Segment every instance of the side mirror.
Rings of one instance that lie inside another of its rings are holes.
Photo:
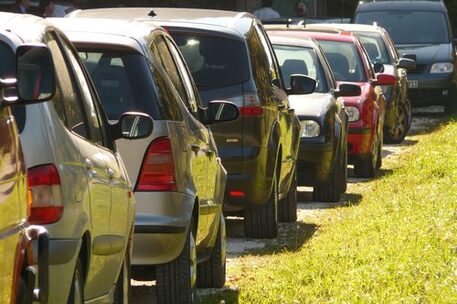
[[[399,68],[403,68],[407,70],[414,70],[416,67],[416,61],[408,58],[400,58],[397,64],[398,69]]]
[[[384,72],[384,64],[376,62],[376,63],[373,64],[373,68],[375,73],[380,73]]]
[[[236,120],[239,116],[240,112],[238,106],[231,102],[218,100],[215,100],[208,103],[208,107],[205,110],[207,113],[206,117],[209,119],[204,123],[208,124],[226,122],[232,121]]]
[[[16,65],[17,75],[17,88],[18,98],[26,103],[50,100],[55,95],[55,71],[51,53],[49,49],[45,45],[39,44],[22,45],[17,48],[16,55],[17,67]]]
[[[380,73],[382,74],[377,74],[376,77],[375,85],[387,85],[387,86],[391,85],[395,85],[397,81],[397,79],[394,75],[388,74],[384,74]]]
[[[144,138],[149,137],[153,130],[153,119],[148,115],[143,113],[137,112],[126,112],[121,115],[119,120],[117,124],[111,126],[114,140],[121,138],[131,140]]]
[[[361,94],[361,87],[355,84],[345,83],[341,83],[338,88],[338,89],[334,91],[334,94],[336,98],[341,97],[349,97],[360,96]]]
[[[291,94],[297,95],[302,94],[309,94],[313,93],[316,87],[316,80],[308,76],[300,74],[294,74],[290,75],[290,83],[291,87],[288,93]]]

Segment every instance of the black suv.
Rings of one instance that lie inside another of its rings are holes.
[[[80,17],[92,17],[96,11],[105,12],[106,18],[125,18],[126,16],[139,22],[154,22],[160,24],[170,32],[187,62],[205,106],[212,100],[228,100],[238,105],[240,109],[240,117],[235,121],[211,127],[224,166],[227,170],[227,182],[224,205],[225,213],[243,211],[245,236],[257,238],[276,238],[278,221],[296,221],[296,161],[300,137],[301,125],[294,111],[290,106],[273,49],[260,21],[251,14],[225,11],[190,9],[150,8],[124,8],[122,17],[111,13],[106,9],[74,12]],[[291,88],[287,93],[311,93],[314,89],[314,80],[302,75],[294,75]]]
[[[357,8],[353,19],[354,23],[371,24],[375,22],[386,29],[392,37],[399,51],[403,56],[416,60],[416,68],[408,72],[409,97],[413,105],[424,105],[441,104],[445,106],[448,111],[456,105],[456,67],[457,63],[452,34],[446,7],[442,1],[390,1],[388,2],[376,2],[360,3]]]

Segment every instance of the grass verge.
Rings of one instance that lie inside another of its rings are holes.
[[[408,154],[400,156],[395,162],[386,163],[386,168],[390,173],[368,183],[360,189],[362,197],[359,203],[349,208],[345,207],[325,210],[312,224],[319,227],[314,236],[296,251],[283,251],[244,256],[235,267],[229,268],[230,284],[239,287],[237,292],[207,298],[203,303],[218,303],[223,300],[227,303],[457,303],[457,122],[450,121],[433,133],[415,136],[419,141]]]

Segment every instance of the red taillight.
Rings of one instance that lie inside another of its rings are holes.
[[[229,101],[233,102],[239,107],[240,111],[240,116],[247,117],[252,117],[261,116],[264,112],[257,93],[249,92],[245,94],[238,96],[234,96],[226,99]]]
[[[136,189],[136,191],[177,191],[172,151],[170,139],[168,138],[161,138],[152,142],[149,147],[144,158]]]
[[[61,186],[60,176],[56,167],[53,164],[35,167],[28,170],[28,185],[31,196],[31,204],[29,220],[30,224],[48,224],[53,223],[59,220],[63,213]]]
[[[245,197],[246,195],[247,194],[243,191],[231,190],[233,191],[229,191],[229,196],[234,197],[240,198],[241,197]]]

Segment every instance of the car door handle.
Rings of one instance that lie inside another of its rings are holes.
[[[84,161],[84,165],[86,169],[91,169],[93,168],[93,164],[91,160],[86,158]]]
[[[284,104],[280,104],[276,107],[280,110],[282,110],[286,108],[286,105]]]
[[[114,170],[113,170],[110,168],[109,167],[107,171],[109,178],[109,179],[113,179],[114,178],[115,174]]]
[[[295,111],[295,109],[293,108],[289,108],[288,111],[288,113],[294,113]]]
[[[205,149],[205,154],[208,156],[212,156],[214,152],[213,150],[208,148],[209,149]]]
[[[200,145],[196,144],[192,144],[191,146],[191,150],[194,152],[199,152],[200,150]]]

